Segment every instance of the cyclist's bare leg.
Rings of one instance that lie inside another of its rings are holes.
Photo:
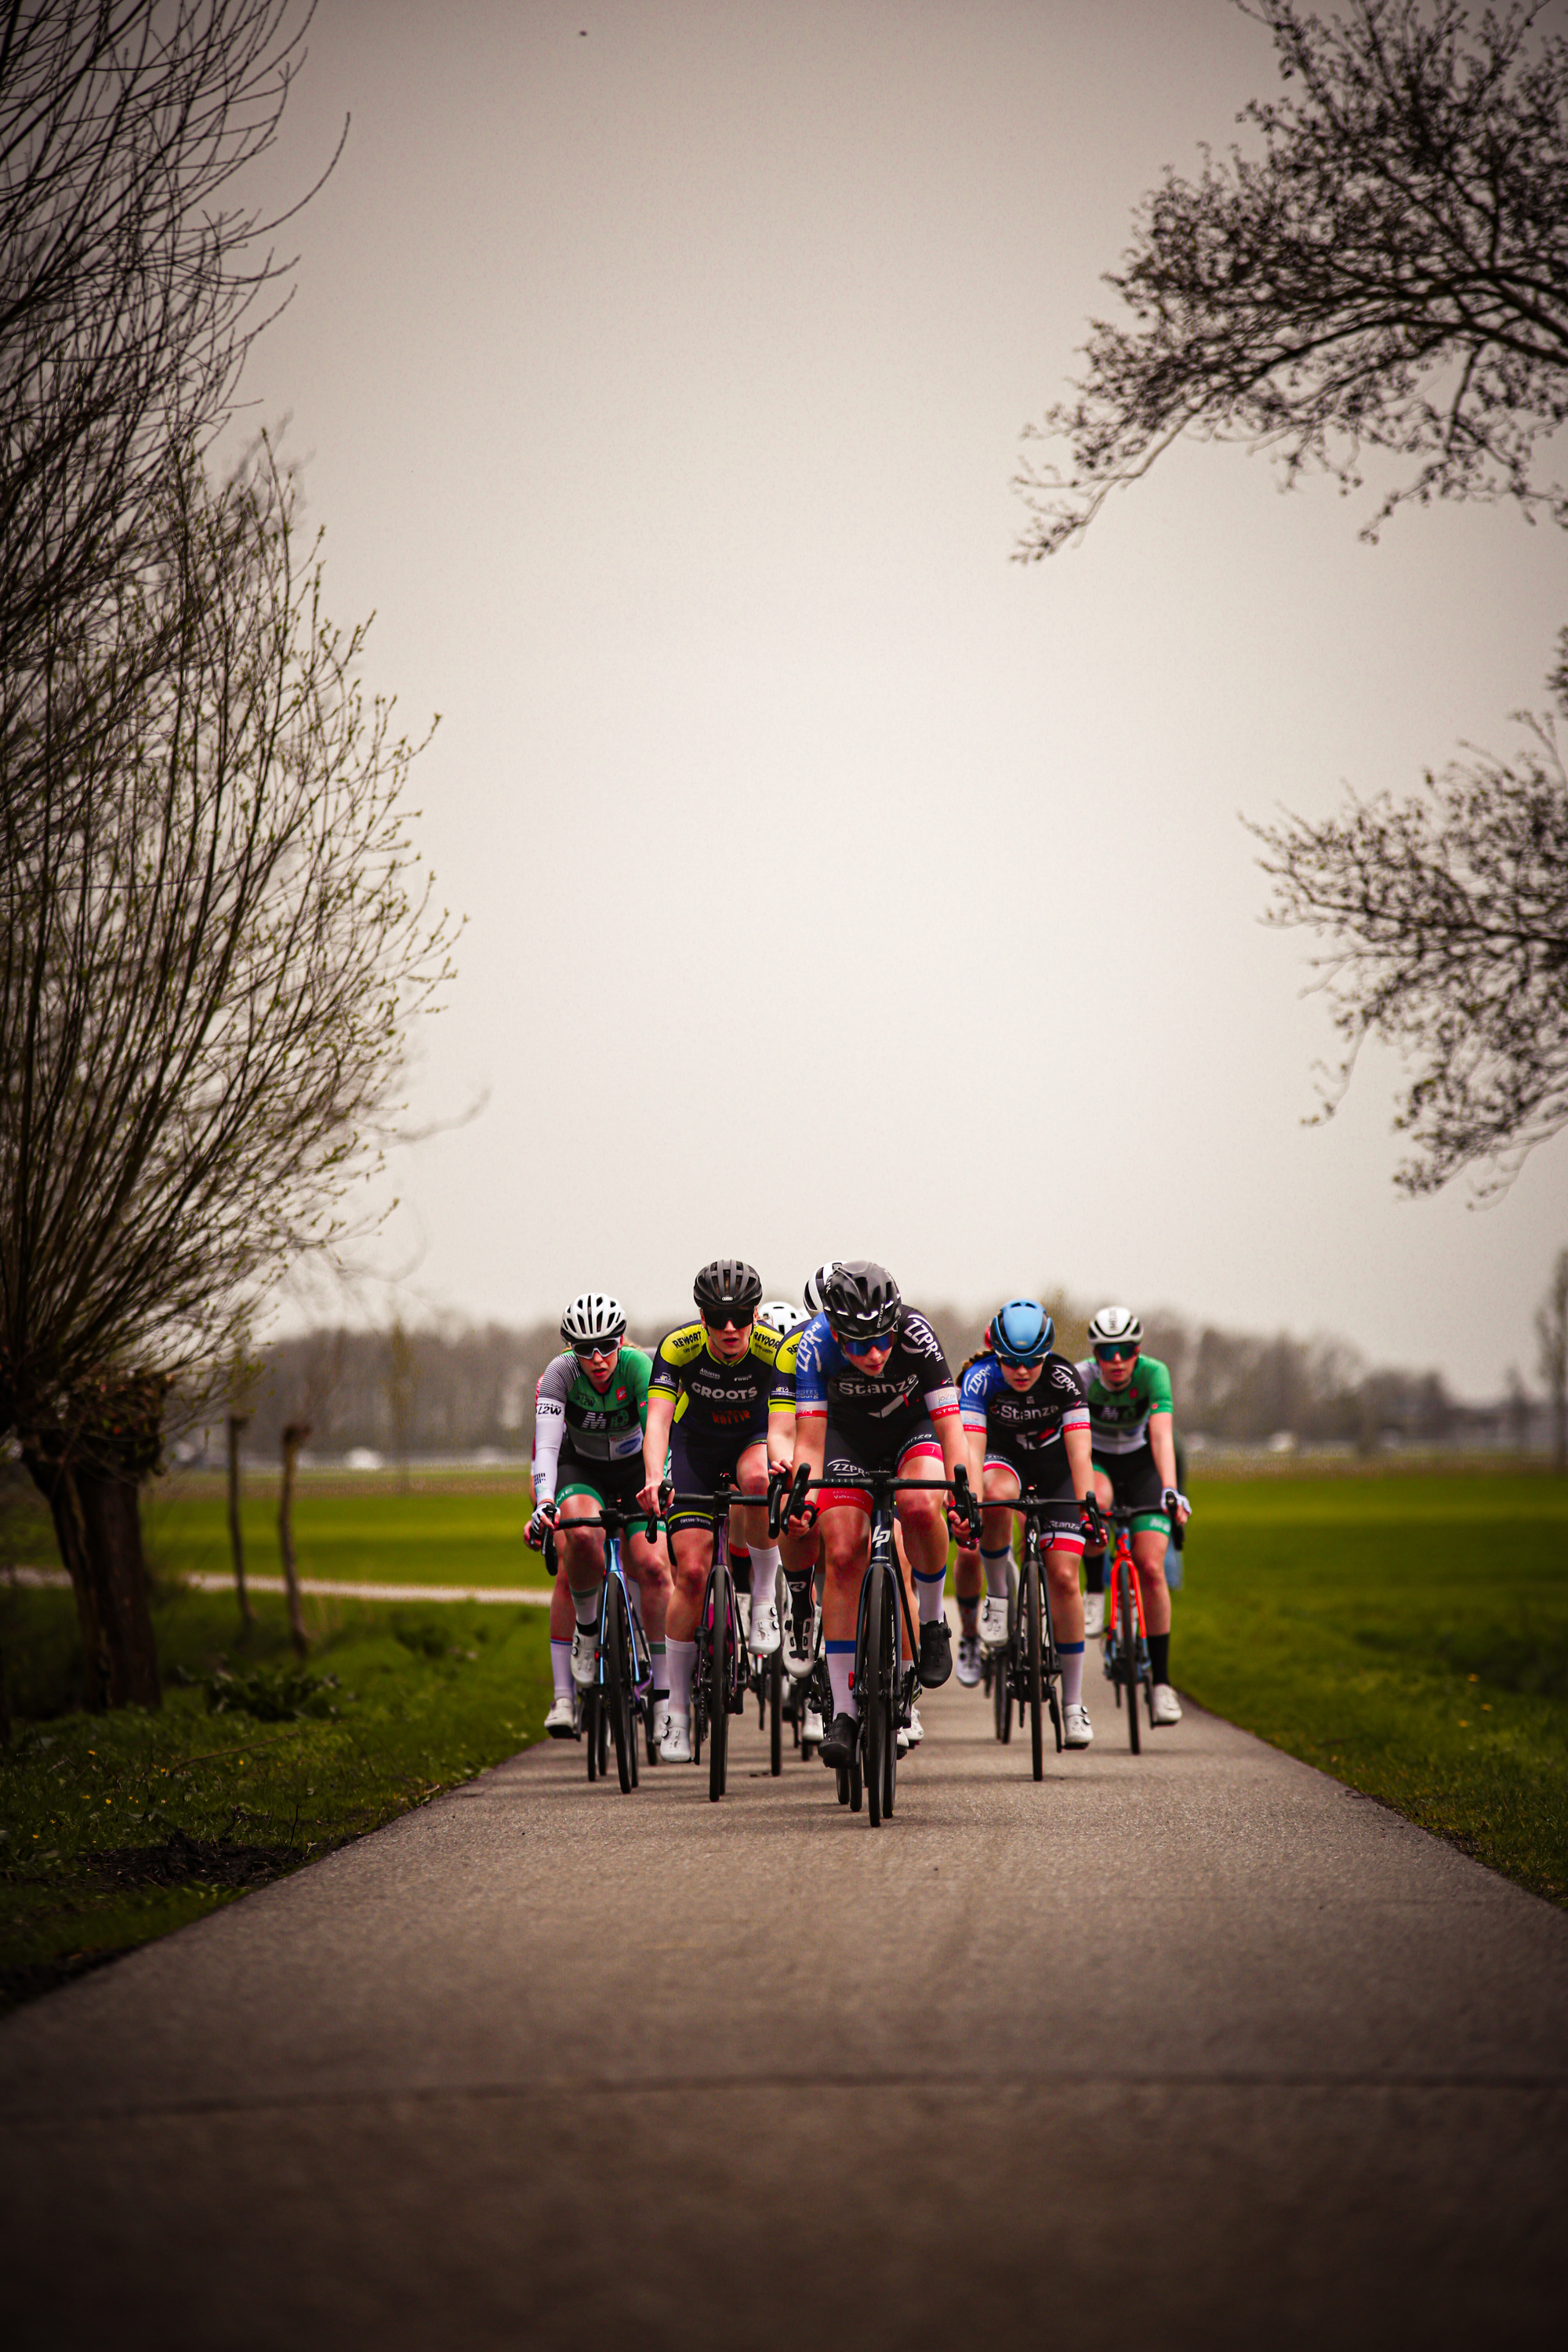
[[[1107,1555],[1104,1548],[1086,1545],[1083,1560],[1089,1591],[1098,1594],[1103,1594]],[[1096,1499],[1102,1510],[1109,1510],[1112,1506],[1114,1498],[1111,1484],[1107,1474],[1096,1467],[1093,1475],[1093,1489]]]
[[[984,1573],[978,1547],[960,1546],[956,1553],[953,1574],[954,1593],[959,1606],[962,1630],[966,1636],[975,1633],[977,1613],[984,1589]]]
[[[571,1593],[563,1570],[558,1566],[552,1591],[549,1615],[553,1696],[556,1702],[567,1706],[571,1703],[573,1687],[570,1663],[572,1643],[576,1620]]]
[[[858,1714],[850,1685],[860,1591],[868,1560],[870,1521],[868,1512],[855,1507],[837,1506],[823,1512],[817,1523],[825,1575],[823,1627],[835,1714]]]
[[[644,1632],[647,1638],[652,1667],[652,1694],[656,1715],[668,1702],[668,1675],[666,1659],[667,1619],[673,1583],[668,1557],[660,1541],[650,1541],[645,1533],[627,1536],[623,1544],[623,1558],[629,1576],[637,1588]]]
[[[1062,1696],[1064,1707],[1081,1705],[1085,1652],[1084,1604],[1079,1581],[1081,1545],[1069,1538],[1064,1542],[1058,1532],[1058,1539],[1043,1555],[1049,1591],[1052,1628],[1062,1668]]]
[[[896,1523],[901,1534],[917,1623],[942,1617],[950,1538],[943,1495],[938,1488],[900,1492],[895,1497]],[[912,1478],[942,1476],[941,1449],[920,1443],[910,1447],[898,1461],[898,1476]]]
[[[596,1626],[605,1576],[604,1538],[596,1527],[574,1531],[574,1521],[597,1518],[601,1508],[597,1496],[582,1493],[567,1496],[560,1505],[557,1543],[562,1565],[556,1580],[568,1585],[577,1630],[596,1640]]]
[[[918,1597],[901,1525],[895,1518],[894,1534],[895,1548],[903,1583],[910,1621],[917,1622]],[[901,1631],[901,1657],[907,1663],[912,1656],[907,1628]]]

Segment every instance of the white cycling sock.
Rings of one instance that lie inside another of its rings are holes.
[[[768,1602],[775,1601],[777,1578],[780,1566],[780,1552],[777,1544],[753,1548],[752,1554],[752,1592],[754,1602],[759,1594]]]
[[[554,1696],[557,1700],[570,1700],[573,1689],[573,1679],[571,1670],[571,1642],[552,1641],[550,1645]]]
[[[603,1589],[602,1583],[596,1583],[593,1588],[570,1588],[579,1630],[596,1632],[600,1601]]]
[[[1085,1654],[1085,1644],[1080,1642],[1075,1644],[1060,1643],[1057,1645],[1061,1663],[1064,1706],[1081,1705]]]
[[[691,1685],[696,1655],[696,1641],[682,1642],[668,1638],[666,1644],[666,1661],[668,1674],[670,1709],[687,1717],[689,1712]]]
[[[1011,1557],[1010,1546],[996,1551],[982,1549],[981,1558],[985,1578],[987,1597],[1006,1599],[1008,1591],[1008,1567]]]
[[[914,1578],[919,1622],[922,1624],[940,1619],[943,1613],[943,1597],[946,1577],[945,1562],[941,1572],[928,1576],[918,1570],[914,1571]]]
[[[651,1662],[651,1688],[654,1700],[668,1699],[668,1692],[667,1656],[667,1643],[663,1641],[649,1641],[649,1648]]]
[[[825,1644],[835,1716],[843,1712],[858,1718],[858,1707],[852,1688],[855,1646],[853,1642],[830,1643]]]

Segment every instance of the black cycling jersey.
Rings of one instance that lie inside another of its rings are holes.
[[[1055,1493],[1070,1479],[1063,1432],[1070,1426],[1089,1430],[1089,1407],[1079,1375],[1071,1362],[1052,1351],[1045,1357],[1039,1377],[1027,1391],[1015,1391],[1007,1381],[1003,1365],[994,1356],[983,1355],[966,1367],[959,1394],[965,1430],[984,1432],[987,1454],[1001,1457],[1018,1472],[1022,1484],[1042,1493]]]
[[[663,1396],[676,1399],[676,1421],[688,1441],[702,1445],[729,1444],[742,1447],[765,1436],[769,1399],[773,1384],[778,1337],[763,1324],[753,1324],[746,1352],[735,1362],[725,1362],[710,1352],[704,1326],[699,1321],[673,1330],[661,1341],[654,1358],[648,1386],[649,1398]]]
[[[891,1430],[927,1413],[934,1423],[958,1412],[957,1395],[941,1343],[927,1318],[907,1307],[903,1308],[893,1346],[882,1370],[874,1377],[849,1363],[833,1335],[826,1313],[816,1316],[801,1333],[795,1359],[795,1409],[797,1420],[826,1414],[837,1433],[863,1436],[878,1445]]]

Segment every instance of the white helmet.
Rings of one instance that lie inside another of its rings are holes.
[[[808,1314],[815,1315],[824,1310],[823,1285],[840,1262],[834,1260],[823,1263],[807,1280],[804,1292],[804,1302]]]
[[[805,1323],[808,1318],[805,1312],[785,1300],[773,1300],[763,1303],[757,1310],[757,1319],[772,1329],[782,1339]]]
[[[1142,1339],[1142,1328],[1140,1318],[1131,1310],[1121,1306],[1109,1306],[1099,1310],[1088,1327],[1088,1338],[1091,1346],[1124,1344],[1139,1347]]]
[[[624,1337],[627,1321],[617,1299],[606,1293],[583,1293],[574,1299],[562,1318],[559,1335],[569,1349],[601,1341],[606,1348]]]

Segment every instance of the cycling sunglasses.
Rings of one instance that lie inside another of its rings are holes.
[[[613,1357],[621,1346],[623,1339],[618,1336],[614,1339],[574,1343],[573,1352],[579,1360],[585,1360],[595,1357]]]
[[[1140,1344],[1131,1343],[1096,1344],[1092,1351],[1097,1360],[1107,1363],[1135,1359],[1140,1351]]]
[[[733,1309],[722,1314],[704,1312],[703,1318],[706,1328],[714,1332],[720,1332],[731,1328],[740,1331],[749,1329],[754,1321],[754,1312],[737,1314]]]
[[[840,1345],[847,1352],[862,1355],[877,1350],[891,1349],[895,1335],[891,1329],[872,1335],[847,1336],[838,1335]]]

